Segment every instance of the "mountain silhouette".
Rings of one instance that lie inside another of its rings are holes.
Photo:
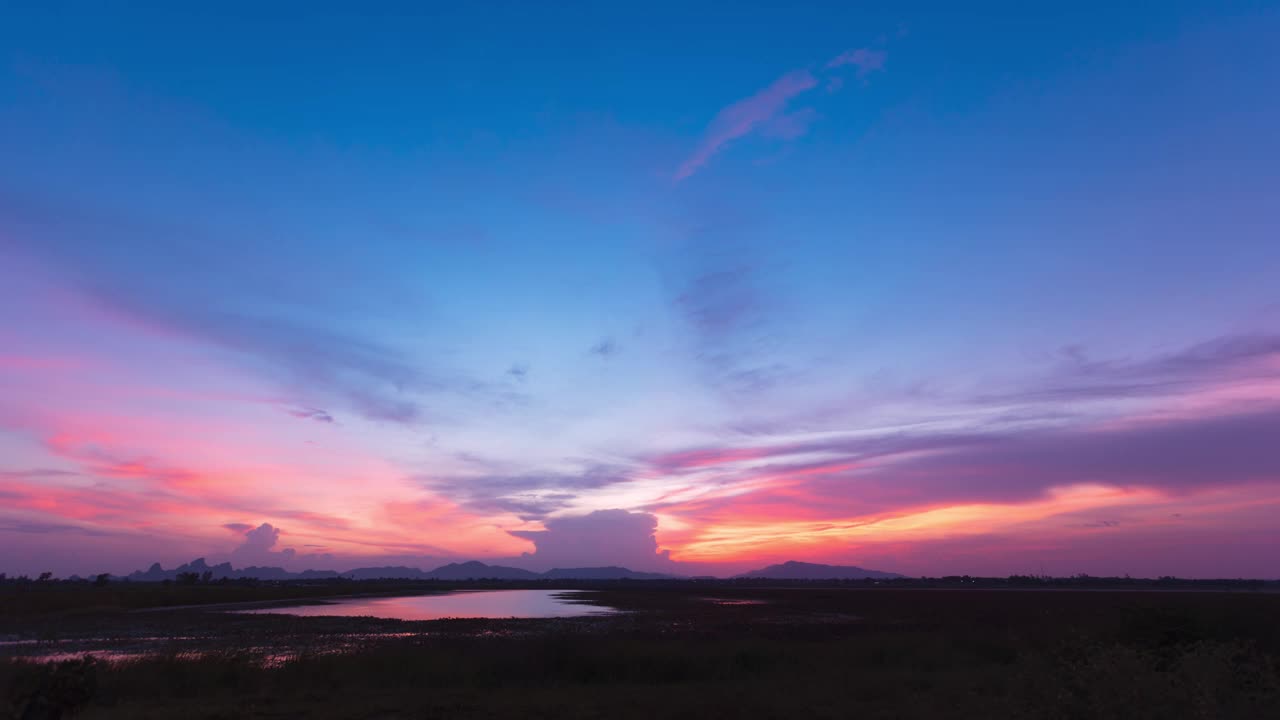
[[[753,578],[799,580],[854,579],[892,579],[905,577],[899,574],[865,569],[854,566],[841,566],[789,561],[784,563],[771,565],[761,569],[739,574],[733,577],[740,578]]]
[[[246,577],[243,571],[235,571],[230,562],[209,566],[204,558],[198,558],[190,562],[176,567],[170,570],[164,570],[159,563],[153,563],[147,571],[136,571],[125,577],[130,581],[149,582],[157,582],[165,580],[175,580],[180,573],[195,573],[199,575],[207,571],[211,572],[213,579],[218,579],[234,577]],[[270,568],[277,571],[284,572],[282,568]],[[260,567],[254,570],[262,570]]]
[[[357,568],[337,574],[341,577],[356,580],[383,579],[430,579],[429,574],[418,568],[405,566],[384,566],[382,567],[367,567]]]
[[[670,579],[678,576],[659,573],[633,571],[627,568],[615,566],[605,567],[573,568],[555,568],[544,573],[540,576],[547,579],[576,579],[599,580],[630,579],[642,580],[663,579]]]
[[[540,577],[537,573],[521,569],[501,566],[491,566],[478,561],[470,561],[461,563],[451,563],[428,572],[426,576],[432,579],[447,580],[463,580],[492,579],[513,580],[536,579]]]
[[[176,580],[181,573],[193,573],[201,575],[208,570],[213,580],[248,578],[263,580],[295,580],[341,578],[357,580],[385,579],[460,580],[511,580],[564,579],[603,580],[624,579],[660,579],[676,577],[672,575],[633,571],[624,567],[558,568],[542,573],[511,567],[487,564],[477,561],[450,563],[428,571],[408,566],[364,567],[342,572],[323,570],[288,571],[283,568],[253,566],[236,569],[228,562],[210,566],[204,558],[200,558],[166,571],[159,563],[154,563],[145,571],[136,571],[123,578],[135,582],[157,582]]]

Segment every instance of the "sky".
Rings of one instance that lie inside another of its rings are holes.
[[[1273,3],[243,3],[7,3],[0,7],[0,572],[112,573],[194,559],[324,570],[471,559],[536,568],[610,565],[687,574],[729,573],[787,560],[850,564],[913,575],[987,574],[1280,577],[1280,92],[1280,5]]]

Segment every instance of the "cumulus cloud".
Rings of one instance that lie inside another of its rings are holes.
[[[657,519],[653,514],[616,509],[596,511],[586,515],[553,518],[544,522],[545,531],[510,531],[511,535],[534,543],[536,552],[524,555],[531,565],[542,567],[578,567],[623,566],[635,570],[648,570],[665,568],[670,562],[669,551],[659,550],[656,538]]]
[[[277,544],[280,534],[280,530],[268,523],[264,523],[257,527],[244,533],[245,540],[243,548],[255,550],[269,550]]]
[[[279,551],[273,550],[279,542],[281,530],[268,523],[263,523],[258,526],[247,530],[242,533],[244,539],[242,544],[232,551],[231,556],[232,562],[237,566],[262,565],[284,565],[295,559],[296,551],[291,548],[285,548]],[[223,527],[242,527],[242,524],[232,523]]]

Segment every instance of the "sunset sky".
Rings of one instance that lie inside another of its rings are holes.
[[[319,3],[20,3],[0,7],[0,572],[85,574],[191,561],[329,569],[476,559],[538,569],[609,564],[679,573],[730,573],[789,559],[865,566],[912,575],[1041,573],[1280,577],[1280,7],[1273,3],[821,3],[411,3],[370,12]]]

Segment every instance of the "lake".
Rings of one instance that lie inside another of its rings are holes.
[[[339,616],[350,617],[367,616],[379,618],[405,620],[431,620],[447,618],[553,618],[608,614],[616,611],[611,608],[582,604],[586,594],[582,591],[550,590],[501,590],[497,591],[458,591],[445,594],[389,597],[348,598],[331,600],[323,603],[239,610],[234,612],[261,614],[285,614],[297,616]]]

